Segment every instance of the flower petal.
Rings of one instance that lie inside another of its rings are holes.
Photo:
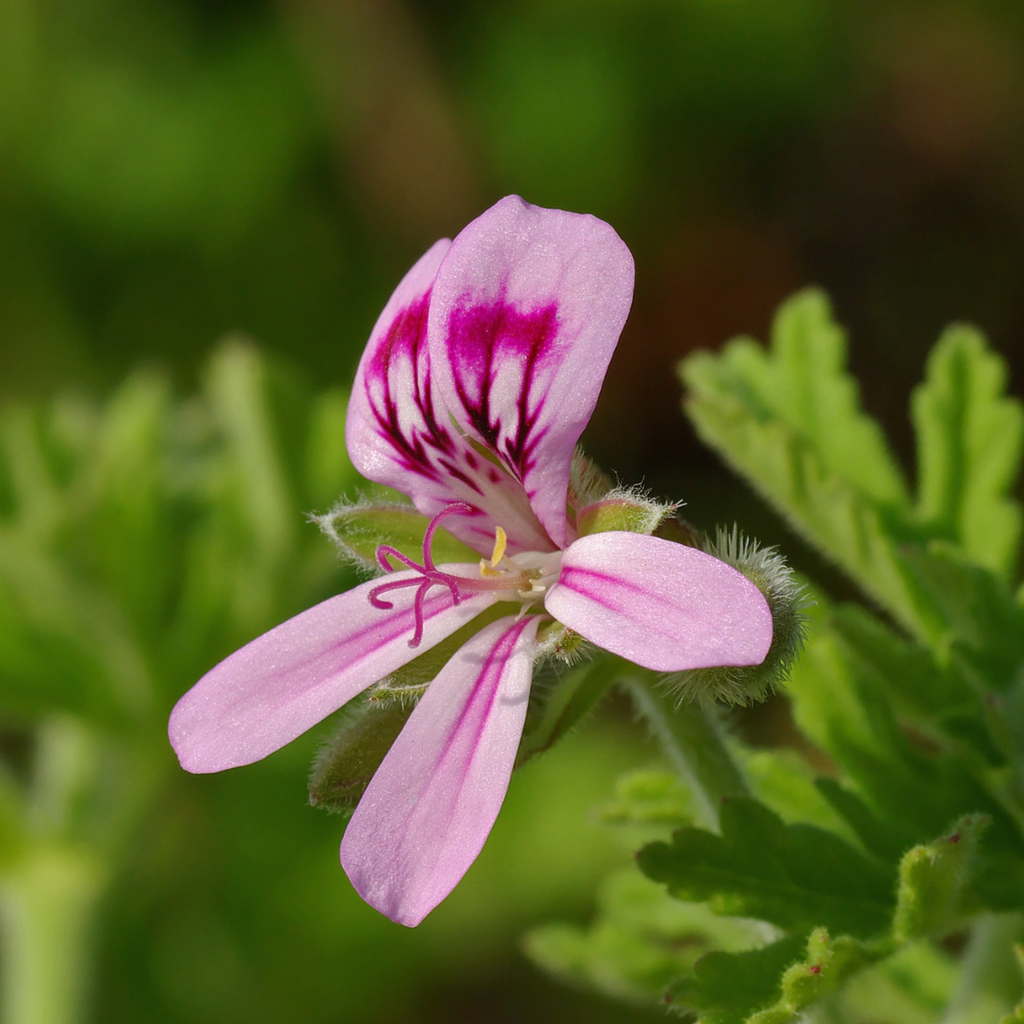
[[[470,504],[476,514],[449,520],[445,527],[483,554],[492,551],[495,523],[501,523],[512,542],[512,550],[550,550],[553,546],[530,507],[520,484],[478,451],[453,424],[435,390],[427,344],[427,312],[436,271],[450,243],[445,239],[435,244],[408,273],[390,299],[375,326],[356,373],[347,414],[346,441],[353,464],[366,478],[392,487],[409,496],[421,512],[432,517],[452,501]]]
[[[452,891],[480,852],[503,802],[523,729],[529,694],[538,617],[533,616],[517,621],[508,617],[492,623],[463,646],[432,682],[372,780],[349,823],[341,847],[341,862],[358,893],[371,905],[395,921],[413,927]]]
[[[429,308],[428,333],[432,371],[437,393],[461,428],[492,451],[512,475],[523,484],[535,513],[559,548],[567,542],[565,507],[571,460],[577,442],[594,409],[604,376],[632,301],[633,263],[629,250],[610,226],[594,217],[533,207],[514,195],[498,202],[459,234],[439,267]]]
[[[560,578],[547,593],[544,606],[553,617],[594,643],[651,670],[669,671],[716,666],[758,665],[767,655],[773,636],[772,618],[765,598],[757,586],[734,568],[699,550],[650,536],[614,531],[585,536],[572,544],[564,554]]]
[[[291,741],[381,678],[437,644],[494,602],[498,595],[491,593],[466,594],[456,606],[448,587],[435,587],[423,601],[423,636],[418,648],[408,646],[415,629],[414,586],[387,593],[393,609],[379,609],[370,604],[369,593],[383,582],[378,578],[330,599],[290,619],[249,643],[213,668],[177,702],[169,721],[169,738],[184,769],[196,773],[207,773],[251,763],[264,757]],[[415,571],[390,574],[387,583],[419,577]],[[475,567],[446,566],[447,570],[463,568],[468,575]]]

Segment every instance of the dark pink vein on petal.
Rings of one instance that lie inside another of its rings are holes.
[[[468,775],[470,766],[476,755],[493,706],[500,693],[500,678],[505,665],[514,654],[516,645],[523,631],[532,624],[531,618],[527,617],[514,625],[500,638],[484,660],[470,698],[463,708],[449,735],[447,742],[436,760],[432,777],[436,778],[444,765],[453,758],[457,757],[461,759],[458,776],[464,780]],[[457,801],[452,800],[449,805],[449,819],[457,807]],[[465,727],[468,731],[466,737],[461,734]]]
[[[630,598],[640,597],[648,601],[655,597],[650,590],[622,578],[596,570],[572,566],[563,566],[558,583],[611,609],[625,614],[629,612]]]
[[[466,305],[456,305],[450,315],[447,345],[456,392],[473,429],[521,482],[534,467],[537,446],[548,430],[537,427],[544,404],[544,395],[538,379],[540,373],[556,354],[558,346],[558,309],[555,303],[525,312],[501,300],[488,304],[474,304],[467,298]],[[495,400],[494,389],[499,372],[506,373],[513,365],[521,378],[515,403],[514,421],[510,423],[510,411]]]
[[[439,483],[449,478],[457,479],[478,494],[482,492],[476,481],[457,465],[457,446],[450,432],[441,426],[433,398],[426,338],[427,316],[430,296],[429,291],[395,317],[366,369],[366,395],[380,435],[393,447],[401,467]],[[412,380],[412,393],[395,395],[391,372],[400,370],[402,363],[407,364]],[[419,414],[419,423],[402,424],[400,413],[410,400]]]

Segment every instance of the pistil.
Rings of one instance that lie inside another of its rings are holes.
[[[509,598],[523,602],[523,612],[545,592],[548,581],[539,568],[526,568],[506,556],[508,540],[504,529],[496,526],[494,548],[490,560],[480,560],[480,578],[456,575],[437,567],[431,554],[432,541],[442,521],[450,515],[471,515],[476,511],[466,503],[459,502],[448,505],[432,518],[425,532],[422,550],[422,563],[416,561],[390,545],[380,545],[376,551],[377,562],[385,573],[392,573],[401,565],[420,574],[414,578],[384,582],[369,591],[369,600],[373,607],[386,610],[395,606],[382,595],[410,587],[416,588],[413,605],[416,626],[408,646],[417,648],[422,640],[424,625],[424,601],[430,589],[436,585],[448,586],[454,604],[459,605],[466,592],[507,591]]]

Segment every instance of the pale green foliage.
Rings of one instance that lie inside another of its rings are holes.
[[[32,737],[35,758],[28,772],[15,775],[0,764],[0,870],[28,871],[43,841],[86,853],[96,845],[108,852],[131,835],[131,824],[174,759],[165,738],[167,710],[184,691],[230,650],[345,583],[328,549],[300,510],[326,504],[352,480],[352,469],[336,433],[344,422],[346,398],[339,390],[313,395],[239,339],[221,345],[206,365],[199,394],[179,400],[164,377],[144,371],[128,379],[105,403],[67,394],[42,407],[13,406],[0,410],[0,714],[8,731]]]
[[[672,1010],[700,1024],[794,1024],[811,1005],[822,1024],[875,1024],[880,1005],[905,1022],[1021,1020],[1021,980],[1013,975],[1010,948],[1024,937],[1024,619],[1018,598],[1021,510],[1015,496],[1024,439],[1022,403],[1005,395],[1006,367],[972,328],[953,327],[940,338],[912,404],[918,451],[917,487],[911,490],[878,424],[860,409],[857,384],[845,370],[845,340],[820,292],[805,292],[781,307],[768,350],[747,339],[731,342],[720,354],[696,353],[682,365],[687,410],[698,431],[800,534],[849,576],[869,601],[840,606],[819,588],[812,592],[805,650],[793,665],[786,693],[800,740],[795,750],[754,752],[734,737],[730,743],[745,777],[718,808],[717,829],[682,821],[672,837],[647,844],[638,855],[640,869],[695,913],[710,910],[725,920],[766,922],[773,930],[741,950],[721,944],[682,968],[665,990]],[[626,925],[632,910],[622,889],[617,901],[605,901],[593,930],[566,936],[547,966],[613,992],[600,950],[613,934],[624,963],[639,963],[656,940]],[[641,820],[646,806],[642,789],[617,794],[618,818]],[[957,929],[968,936],[961,964],[934,943]]]

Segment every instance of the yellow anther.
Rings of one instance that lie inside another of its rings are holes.
[[[493,551],[490,562],[491,568],[496,568],[504,556],[507,546],[507,536],[502,527],[497,526],[495,532],[495,542]]]

